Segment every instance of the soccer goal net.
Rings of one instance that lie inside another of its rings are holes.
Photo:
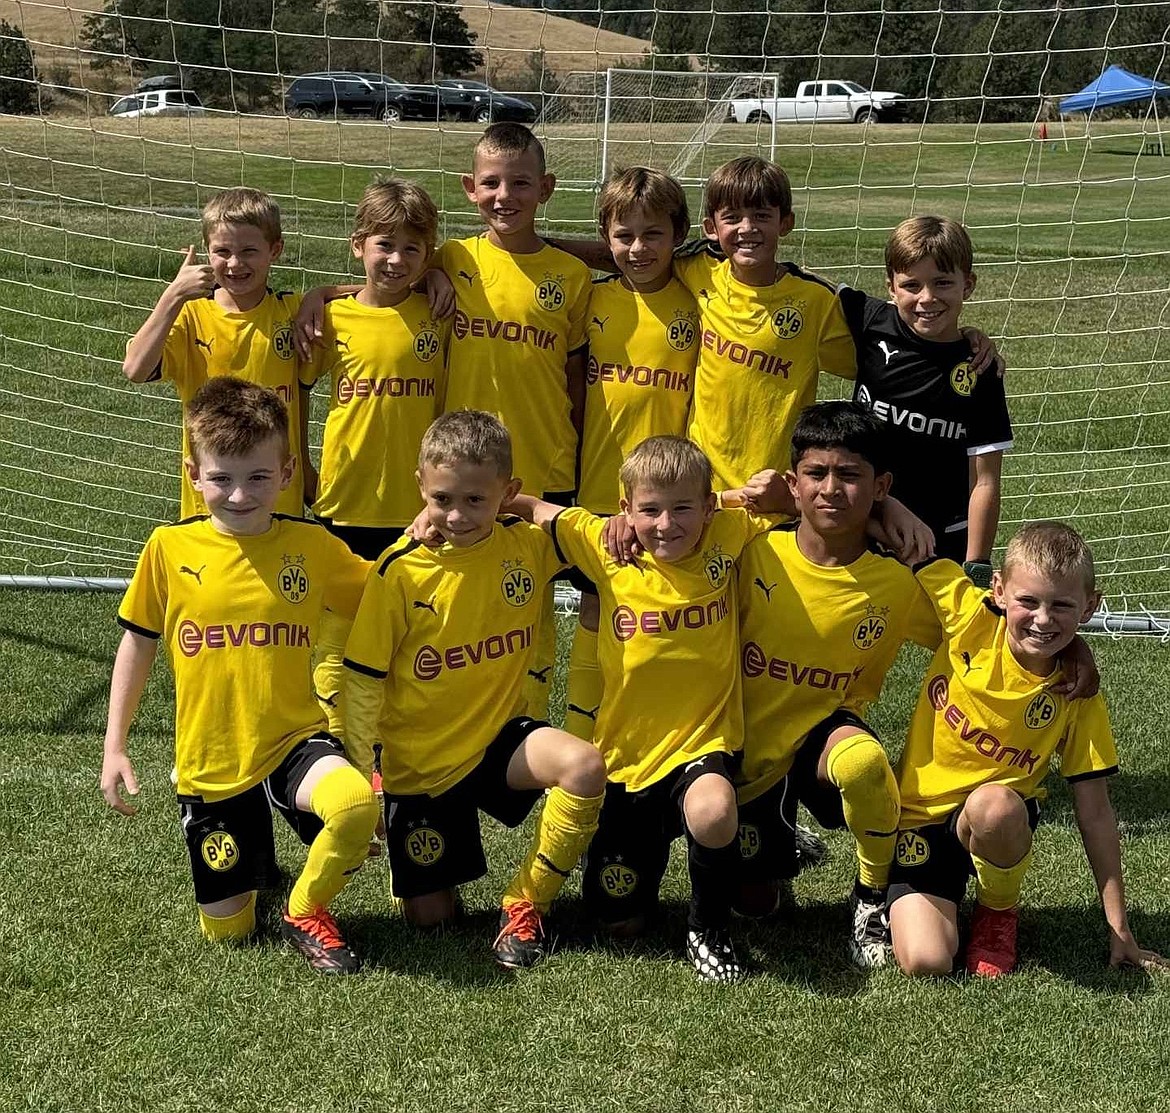
[[[428,3],[411,0],[285,0],[199,5],[162,0],[0,0],[0,574],[7,585],[125,578],[147,533],[178,512],[179,406],[169,387],[132,388],[120,373],[124,349],[198,235],[198,211],[216,190],[245,183],[270,191],[281,205],[286,245],[274,282],[296,290],[354,275],[346,241],[359,193],[378,172],[418,179],[440,205],[443,235],[469,235],[478,222],[460,187],[484,119],[533,119],[559,184],[540,221],[548,233],[593,235],[596,187],[613,167],[650,162],[683,178],[697,216],[704,179],[720,161],[758,152],[783,164],[793,184],[797,223],[781,255],[832,279],[884,293],[882,246],[891,228],[909,215],[936,211],[966,222],[976,247],[977,286],[963,319],[993,335],[1006,358],[1016,448],[1006,457],[1000,542],[1022,521],[1053,517],[1072,521],[1092,543],[1109,614],[1163,633],[1170,610],[1170,188],[1168,3],[1061,2],[930,5],[901,0],[806,6],[751,0],[731,6],[661,0]],[[783,106],[811,87],[826,102],[885,93],[860,123],[786,113]],[[317,399],[310,439],[319,446],[323,399]],[[737,114],[735,103],[755,99],[775,108]],[[825,380],[822,395],[841,394],[845,385]]]

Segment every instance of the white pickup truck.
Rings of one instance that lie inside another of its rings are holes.
[[[733,99],[730,103],[730,118],[738,123],[804,122],[848,122],[863,123],[902,119],[904,101],[901,93],[868,90],[854,82],[841,80],[801,81],[795,97],[779,98],[753,98]]]

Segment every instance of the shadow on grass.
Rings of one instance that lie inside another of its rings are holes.
[[[104,716],[94,714],[105,707],[110,681],[105,677],[76,688],[77,678],[62,672],[61,684],[52,689],[63,701],[52,708],[45,708],[41,702],[32,707],[15,698],[4,702],[8,713],[0,721],[0,729],[7,731],[40,732],[63,732],[85,729],[94,724],[104,727],[98,720]],[[112,655],[95,653],[83,646],[48,639],[6,627],[0,627],[0,650],[7,644],[60,655],[71,660],[88,662],[108,666],[112,665]],[[28,713],[23,715],[11,713],[28,706]],[[44,700],[44,691],[37,695]]]
[[[1108,945],[1100,909],[1067,906],[1025,907],[1020,912],[1019,956],[1023,963],[1034,962],[1054,975],[1098,993],[1138,998],[1161,989],[1170,977],[1170,970],[1163,972],[1133,968],[1113,969],[1108,966]],[[1170,924],[1163,918],[1131,910],[1130,918],[1133,935],[1143,947],[1164,951],[1170,942]]]

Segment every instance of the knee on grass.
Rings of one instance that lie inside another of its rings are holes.
[[[256,892],[252,891],[217,902],[199,905],[198,912],[201,932],[205,939],[214,942],[238,942],[250,935],[255,929]]]
[[[737,890],[733,900],[733,908],[739,915],[750,918],[763,918],[774,914],[781,905],[781,883],[777,881],[767,881],[743,885]]]
[[[456,890],[450,889],[417,897],[402,899],[402,911],[405,919],[414,927],[425,929],[441,928],[454,921],[458,912],[458,898]]]

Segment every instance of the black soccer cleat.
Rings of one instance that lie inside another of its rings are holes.
[[[500,917],[500,930],[493,944],[493,952],[497,964],[506,969],[521,969],[531,967],[546,957],[545,936],[542,916],[529,901],[519,901],[502,910]]]
[[[692,929],[687,932],[686,945],[686,954],[701,979],[721,983],[735,983],[747,976],[747,965],[738,957],[731,935],[725,930],[708,929],[700,932]]]
[[[281,934],[287,942],[306,957],[312,969],[322,974],[350,974],[359,971],[361,964],[355,953],[348,947],[333,918],[324,908],[319,908],[309,916],[294,918],[290,916],[286,907],[281,918]]]

